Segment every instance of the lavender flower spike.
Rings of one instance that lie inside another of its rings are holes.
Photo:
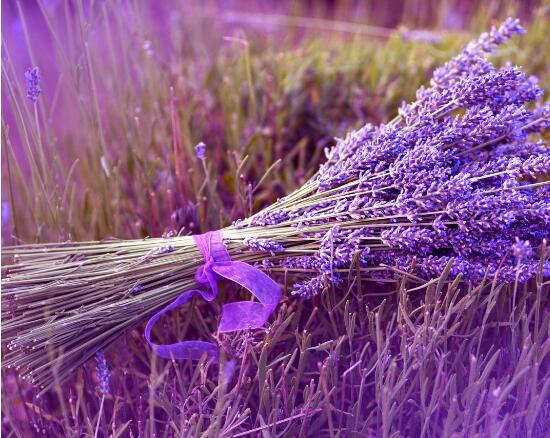
[[[96,353],[95,357],[97,364],[97,371],[98,387],[100,392],[104,395],[110,393],[110,382],[111,374],[106,359],[104,350],[100,350]]]
[[[204,161],[206,158],[206,144],[202,142],[200,142],[195,146],[195,150],[197,158]]]
[[[27,88],[27,97],[34,103],[36,103],[41,93],[40,82],[41,76],[39,67],[28,68],[25,72],[25,76]]]
[[[264,252],[268,252],[273,255],[277,252],[283,252],[285,247],[281,244],[275,241],[267,239],[260,239],[252,237],[248,237],[243,240],[244,245],[248,247],[252,251]]]
[[[533,255],[533,250],[529,241],[523,241],[516,237],[515,242],[512,246],[512,251],[515,257],[518,262],[530,260]]]

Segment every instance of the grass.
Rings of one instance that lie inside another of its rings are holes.
[[[246,14],[210,13],[197,3],[166,6],[155,12],[142,2],[118,1],[87,8],[82,2],[60,2],[55,8],[10,3],[4,15],[2,86],[2,201],[10,205],[11,217],[2,227],[2,244],[155,236],[174,229],[188,234],[215,229],[254,212],[297,187],[317,168],[333,138],[368,121],[376,123],[392,119],[401,100],[410,100],[434,67],[449,58],[479,29],[484,29],[492,14],[505,15],[508,8],[481,8],[461,33],[441,32],[441,42],[407,41],[399,30],[380,36],[378,27],[344,25],[354,18],[344,11],[334,11],[335,21],[289,20],[284,26],[278,13],[261,12],[266,33]],[[421,287],[406,273],[400,283],[376,283],[351,274],[348,285],[306,302],[286,297],[269,329],[228,336],[216,333],[219,304],[196,303],[166,321],[158,336],[169,339],[217,337],[228,358],[220,367],[202,363],[164,361],[151,354],[144,341],[142,328],[123,334],[106,353],[112,376],[110,393],[102,396],[97,389],[97,368],[93,359],[69,381],[36,400],[36,390],[5,370],[2,375],[2,432],[9,436],[309,436],[543,436],[550,427],[550,320],[547,282],[540,277],[525,285],[498,285],[489,280],[477,287],[445,276]],[[533,10],[528,33],[502,55],[539,77],[546,91],[550,86],[547,49],[548,3]],[[31,65],[41,66],[43,93],[35,106],[25,96],[24,69]],[[208,145],[204,164],[195,155],[194,146],[202,140]],[[410,29],[426,25],[418,16],[405,23]],[[300,11],[296,3],[289,12],[311,15],[322,11]]]
[[[107,353],[112,372],[111,393],[102,398],[96,391],[95,361],[82,369],[68,386],[34,401],[30,387],[24,394],[28,423],[17,424],[23,432],[27,424],[34,424],[48,434],[93,435],[96,426],[104,436],[128,434],[151,436],[336,436],[344,431],[347,436],[473,436],[477,435],[543,437],[550,424],[550,354],[548,298],[549,284],[539,276],[532,284],[521,286],[521,296],[515,309],[511,308],[514,286],[503,286],[488,281],[475,287],[444,276],[421,288],[405,275],[400,284],[383,287],[351,277],[351,286],[341,291],[328,290],[323,296],[307,301],[285,300],[268,330],[217,337],[229,358],[219,367],[204,363],[161,361],[144,346],[140,329],[124,334]],[[170,339],[206,337],[216,329],[212,308],[197,301],[187,318],[168,320],[160,335]],[[7,425],[16,426],[17,400],[3,399]],[[4,390],[15,390],[13,381],[5,374]],[[104,402],[101,418],[96,415]]]

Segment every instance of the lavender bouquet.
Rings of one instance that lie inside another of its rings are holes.
[[[550,182],[543,177],[550,172],[550,155],[541,135],[550,124],[550,105],[536,102],[543,96],[536,80],[510,64],[497,68],[485,58],[513,35],[525,32],[516,20],[510,19],[466,46],[463,52],[435,71],[429,87],[418,90],[416,102],[402,106],[398,116],[387,124],[376,127],[369,124],[350,134],[327,153],[327,162],[299,189],[248,219],[238,221],[216,234],[227,260],[261,269],[276,277],[279,272],[291,273],[296,280],[292,293],[309,298],[332,284],[337,286],[350,271],[382,281],[390,280],[394,270],[406,271],[420,280],[438,276],[446,269],[470,282],[479,282],[488,275],[498,281],[526,281],[540,269],[540,245],[548,233],[550,218]],[[214,276],[205,266],[215,264],[195,236],[156,239],[29,245],[5,248],[3,252],[14,260],[2,268],[2,334],[8,349],[4,365],[15,368],[45,390],[58,378],[63,379],[120,335],[174,300],[182,291],[192,289]],[[216,295],[194,290],[209,300]],[[543,271],[548,273],[548,260],[542,259]],[[169,308],[181,304],[180,297]]]

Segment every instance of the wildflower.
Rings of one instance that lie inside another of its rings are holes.
[[[110,391],[110,382],[111,374],[106,359],[104,350],[102,349],[96,352],[95,357],[97,364],[97,372],[98,388],[101,394],[108,394]]]
[[[266,239],[260,239],[252,237],[248,237],[243,240],[244,245],[248,247],[252,251],[264,252],[268,252],[273,255],[277,252],[284,252],[284,247],[282,244],[272,240]]]
[[[438,68],[434,71],[431,83],[435,88],[442,88],[462,77],[467,76],[474,72],[479,73],[479,61],[493,52],[498,46],[503,44],[514,35],[526,33],[525,29],[521,26],[518,19],[508,18],[503,22],[499,28],[493,26],[490,32],[481,34],[479,38],[468,43],[462,52],[458,55],[454,57],[443,66]]]
[[[310,298],[320,293],[324,288],[325,281],[322,274],[318,276],[295,284],[293,289],[291,293],[293,295],[297,295],[303,298]]]
[[[529,241],[523,241],[516,237],[515,242],[512,246],[512,251],[515,257],[518,262],[526,261],[532,258],[533,254],[533,250]]]
[[[27,97],[34,103],[36,103],[41,93],[40,82],[41,77],[40,75],[40,71],[39,67],[35,67],[29,68],[25,71],[25,76],[27,88]]]
[[[349,268],[356,253],[362,266],[395,265],[402,269],[413,267],[417,273],[428,278],[440,275],[451,259],[455,260],[452,272],[473,281],[480,281],[487,272],[505,281],[515,281],[516,267],[509,259],[502,267],[500,263],[518,235],[532,242],[541,241],[550,225],[550,186],[531,188],[529,182],[550,171],[549,153],[542,142],[533,142],[531,134],[539,134],[546,128],[545,117],[550,104],[538,105],[533,112],[526,105],[543,96],[537,82],[515,67],[507,66],[497,69],[483,57],[514,34],[523,32],[516,20],[507,20],[504,24],[467,46],[464,52],[435,73],[431,88],[418,90],[417,101],[403,107],[398,121],[377,127],[370,125],[349,134],[326,153],[328,160],[303,190],[304,196],[291,195],[279,201],[271,208],[252,217],[246,225],[253,227],[295,228],[295,235],[313,240],[317,250],[313,256],[272,261],[290,269],[294,267],[315,271],[313,278],[296,284],[294,293],[308,298],[322,289],[323,281],[340,281],[336,270]],[[534,275],[537,264],[522,252],[523,262],[519,280],[523,281]],[[462,108],[461,115],[452,114],[452,110]]]
[[[206,156],[206,144],[202,142],[200,142],[195,146],[196,156],[201,160],[205,160]]]

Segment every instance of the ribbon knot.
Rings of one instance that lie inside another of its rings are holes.
[[[246,329],[260,328],[265,323],[281,299],[282,293],[278,284],[260,270],[246,263],[232,260],[223,243],[221,230],[192,237],[206,262],[195,271],[195,279],[197,283],[207,286],[206,290],[191,290],[184,292],[173,302],[152,316],[145,327],[145,337],[155,353],[164,358],[184,359],[188,358],[198,360],[205,352],[217,363],[219,350],[217,346],[212,343],[201,341],[185,341],[165,345],[157,344],[151,341],[151,330],[157,320],[165,313],[185,303],[198,294],[208,301],[214,300],[218,293],[217,280],[225,278],[234,282],[249,290],[260,302],[247,301],[230,303],[222,305],[222,315],[219,328],[219,332],[229,332]]]
[[[214,272],[212,268],[215,262],[213,257],[210,256],[204,265],[199,266],[196,271],[195,276],[195,280],[200,284],[208,285],[212,286],[211,278],[215,277]]]

